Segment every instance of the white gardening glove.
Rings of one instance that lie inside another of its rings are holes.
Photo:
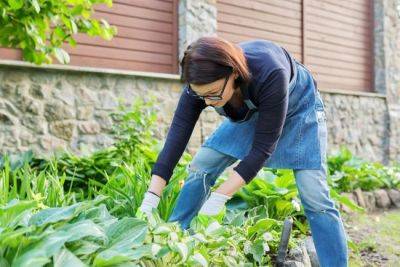
[[[221,224],[226,213],[226,209],[225,204],[231,197],[220,193],[212,192],[201,208],[198,214],[191,223],[191,227],[195,229],[200,225],[207,227],[211,222],[216,221]]]
[[[157,208],[158,205],[160,201],[160,197],[151,192],[147,191],[144,196],[144,198],[141,205],[138,210],[142,212],[148,216],[151,214],[153,208]]]
[[[199,212],[199,214],[210,215],[216,215],[220,213],[224,208],[226,203],[231,197],[220,193],[214,192],[212,192],[209,197],[203,205]]]

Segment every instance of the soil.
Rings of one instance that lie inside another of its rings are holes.
[[[387,266],[394,267],[400,266],[400,209],[393,209],[388,211],[363,214],[349,214],[341,213],[342,215],[346,230],[351,240],[356,244],[357,248],[356,250],[350,248],[350,259],[349,266]]]

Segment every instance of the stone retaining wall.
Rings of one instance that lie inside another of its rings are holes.
[[[0,153],[25,151],[31,149],[40,154],[48,154],[58,148],[68,149],[78,154],[111,145],[113,141],[110,132],[113,122],[109,115],[117,106],[120,98],[124,104],[130,104],[137,97],[147,100],[151,94],[157,97],[159,115],[157,137],[164,141],[177,104],[182,86],[177,80],[114,74],[86,73],[70,71],[50,70],[39,68],[2,66],[0,72]],[[329,132],[329,151],[338,149],[340,145],[347,145],[355,154],[370,160],[376,160],[386,163],[388,159],[389,134],[388,114],[385,99],[381,97],[349,95],[323,92],[322,96],[325,102]],[[189,153],[194,154],[200,145],[216,128],[223,119],[209,106],[202,114],[195,128],[187,149]]]
[[[58,148],[67,149],[79,154],[85,151],[90,151],[110,145],[113,141],[110,132],[113,122],[109,115],[117,107],[119,98],[126,104],[130,104],[137,97],[147,100],[151,94],[157,97],[159,116],[157,137],[164,141],[180,95],[181,85],[177,80],[123,75],[88,73],[6,66],[0,68],[0,139],[0,152],[17,152],[31,149],[40,154],[48,154]],[[389,139],[388,132],[388,113],[384,97],[358,96],[330,93],[322,93],[326,108],[329,133],[329,150],[337,149],[340,145],[345,144],[358,155],[370,160],[387,161]],[[201,115],[191,138],[187,151],[194,154],[203,141],[207,138],[223,119],[209,106]]]

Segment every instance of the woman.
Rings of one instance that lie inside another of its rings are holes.
[[[165,144],[153,168],[151,183],[139,210],[146,212],[157,207],[161,194],[185,148],[201,112],[207,106],[213,106],[218,113],[226,118],[200,148],[188,167],[189,175],[179,195],[177,202],[169,221],[178,221],[184,229],[188,228],[193,217],[199,214],[218,216],[224,211],[226,203],[238,189],[251,181],[262,167],[293,169],[301,201],[308,219],[321,266],[347,266],[347,241],[341,217],[330,197],[326,178],[327,172],[326,154],[327,132],[324,106],[315,82],[309,70],[294,59],[284,48],[265,40],[252,40],[235,45],[219,37],[202,37],[188,47],[181,62],[182,70],[182,79],[186,85],[180,97]],[[229,166],[238,160],[242,160],[234,168],[228,179],[213,192],[209,192],[219,175]]]

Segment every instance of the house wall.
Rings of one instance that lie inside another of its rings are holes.
[[[178,75],[133,72],[104,69],[96,69],[77,67],[39,67],[24,63],[2,60],[0,65],[0,153],[8,151],[21,151],[32,149],[39,153],[52,153],[58,147],[80,153],[106,146],[113,143],[109,132],[113,120],[107,115],[117,107],[118,98],[123,98],[126,103],[132,102],[136,97],[146,98],[152,93],[158,98],[159,120],[159,128],[157,135],[161,140],[165,138],[182,88]],[[335,150],[341,145],[347,145],[356,154],[365,158],[386,163],[400,159],[400,93],[399,18],[396,0],[385,0],[375,4],[374,50],[375,93],[343,91],[325,88],[321,93],[327,110],[329,153]],[[188,0],[179,2],[179,51],[181,56],[187,44],[204,35],[216,35],[217,15],[215,1],[199,1]],[[214,110],[207,108],[201,115],[186,150],[193,155],[202,143],[218,125],[222,120]]]

